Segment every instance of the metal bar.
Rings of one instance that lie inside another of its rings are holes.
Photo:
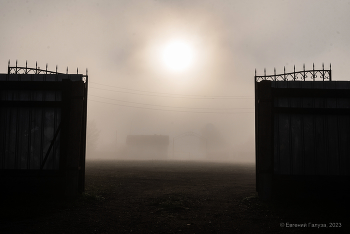
[[[322,89],[292,88],[272,88],[273,95],[276,97],[307,97],[311,98],[316,97],[325,97],[325,96],[329,98],[350,98],[350,93],[348,89]]]
[[[300,116],[301,118],[301,136],[302,152],[302,174],[305,174],[305,155],[306,157],[305,150],[305,143],[304,128],[305,126],[304,121],[304,117],[306,116]]]
[[[326,174],[328,174],[329,173],[328,168],[329,170],[328,163],[329,165],[328,158],[329,154],[328,153],[327,140],[326,135],[327,137],[327,116],[321,116],[323,117],[322,120],[322,127],[323,137],[322,137],[324,142],[325,152],[324,151],[325,156],[324,156],[327,163],[326,164]]]
[[[288,125],[289,135],[289,174],[293,174],[293,149],[292,132],[292,120],[291,115],[288,115],[288,119],[289,127]],[[290,110],[291,110],[291,100],[292,99],[288,98],[288,105],[287,109]],[[275,110],[280,108],[277,108],[273,111],[277,111]]]
[[[13,117],[14,113],[14,108],[13,108],[9,110],[9,126],[12,126],[14,119],[14,115]],[[9,146],[10,144],[13,139],[11,139],[11,134],[10,127],[7,129],[9,129],[8,134],[8,138]],[[8,151],[10,151],[10,147],[8,147]]]
[[[19,110],[20,109],[16,108],[16,118],[15,122],[16,121],[15,125],[16,125],[15,142],[15,169],[18,169],[18,157],[19,141]]]
[[[296,79],[296,77],[295,72],[296,74],[295,70],[295,66],[294,64],[294,70],[293,79],[295,82]]]
[[[31,138],[32,132],[31,134],[32,122],[32,109],[30,109],[29,112],[29,116],[28,133],[28,147],[27,164],[27,169],[30,169],[31,149]],[[30,99],[31,101],[31,98]]]
[[[40,170],[42,170],[46,162],[50,152],[52,148],[59,133],[61,128],[61,123],[63,122],[61,122],[58,127],[55,133],[53,140],[52,140],[48,150],[42,163],[40,167]]]
[[[326,169],[328,176],[330,173],[330,157],[329,142],[328,138],[329,134],[329,125],[328,116],[324,116],[324,134],[325,146],[326,160],[327,162]]]
[[[317,133],[316,130],[316,115],[312,115],[313,124],[312,128],[313,132],[314,144],[314,153],[313,157],[314,161],[314,173],[317,174],[317,148],[316,133]],[[314,97],[313,100],[313,106],[315,109],[316,103],[315,105],[316,102]]]
[[[83,113],[82,132],[81,151],[80,163],[79,164],[80,168],[79,177],[80,175],[79,182],[79,192],[84,192],[85,190],[85,170],[86,150],[86,138],[87,118],[87,111],[88,91],[88,72],[86,68],[86,70],[85,87],[83,107]]]
[[[61,81],[52,81],[48,82],[42,81],[34,81],[36,82],[30,81],[0,81],[0,90],[61,90],[63,86]]]
[[[350,157],[348,157],[348,156],[350,152],[350,138],[349,134],[347,134],[346,139],[347,144],[345,145],[347,145],[345,153],[346,154],[342,157],[346,157],[345,158],[344,164],[347,175],[349,175],[349,171],[348,170],[349,166],[347,165],[350,165]],[[348,126],[348,131],[346,132],[349,132],[350,124],[350,118],[347,118]]]
[[[43,149],[44,145],[43,141],[44,135],[44,119],[45,121],[44,117],[45,109],[44,107],[42,110],[41,108],[41,119],[40,124],[41,122],[40,127],[41,125],[40,130],[40,160],[39,158],[40,163],[42,163],[43,157]]]
[[[6,143],[6,139],[7,129],[10,124],[8,124],[8,112],[10,116],[11,115],[11,111],[8,110],[8,108],[5,108],[4,114],[4,122],[3,141],[3,148],[2,169],[6,168],[5,167],[5,159],[6,149],[8,148]],[[5,100],[8,100],[8,92],[5,91]],[[10,59],[9,62],[10,64]]]
[[[58,126],[56,129],[57,121],[57,108],[54,108],[54,131],[56,132],[58,128]],[[56,163],[55,159],[56,153],[56,148],[54,143],[53,148],[53,168],[55,168],[55,161]]]
[[[2,152],[3,150],[3,155],[2,160],[1,158],[2,164],[1,169],[5,169],[5,157],[7,146],[6,147],[6,142],[7,126],[8,126],[7,121],[7,119],[8,111],[6,107],[5,112],[4,119],[4,123],[3,128],[4,126],[4,131],[2,132],[3,136],[3,147]]]
[[[273,126],[271,126],[273,123],[273,108],[271,88],[272,83],[270,80],[265,82],[260,82],[255,84],[257,88],[256,93],[258,101],[257,110],[259,117],[257,125],[258,129],[257,131],[258,135],[256,136],[259,140],[258,141],[256,159],[257,189],[259,196],[263,199],[270,199],[273,192],[273,150],[271,147],[273,146]],[[267,170],[267,173],[261,172]]]
[[[343,148],[341,148],[340,137],[340,131],[339,116],[336,116],[336,122],[337,130],[336,128],[337,134],[337,139],[338,155],[338,161],[337,170],[340,176],[341,172],[340,166],[341,162],[340,157],[341,159],[341,154],[340,150]]]
[[[296,71],[295,74],[304,74],[302,73],[307,74],[305,73],[316,74],[317,72],[321,72],[324,71],[321,69],[322,70],[317,70],[313,69],[315,70],[308,70]],[[288,76],[292,76],[293,78],[294,72],[291,72],[289,73],[276,74],[276,77],[281,77],[283,79]],[[256,78],[275,77],[274,76],[274,74],[270,75],[266,75],[256,76]],[[332,71],[330,70],[325,70],[324,69],[325,73],[329,73]]]
[[[12,67],[8,66],[8,74],[11,74],[11,71],[14,70],[15,72],[15,73],[13,74],[18,74],[21,70],[23,70],[23,74],[30,74],[30,72],[33,72],[33,74],[47,73],[48,74],[66,74],[64,73],[58,73],[56,69],[56,71],[50,71],[45,69],[41,69],[37,67],[38,68],[28,68],[26,63],[26,67]]]
[[[273,109],[275,113],[281,113],[291,114],[293,113],[298,114],[302,114],[319,115],[317,114],[326,115],[349,115],[350,113],[350,108],[299,108],[281,107],[277,107]]]
[[[276,165],[278,169],[278,173],[280,173],[281,168],[280,157],[280,126],[280,115],[278,114],[274,114],[276,122],[276,128],[277,136],[273,136],[275,137],[272,139],[276,139],[277,143],[277,152],[274,152],[274,157],[276,156],[277,158],[277,165],[274,164],[273,172],[275,172],[275,167]],[[274,112],[275,107],[274,106],[272,111]],[[275,155],[277,154],[277,156]]]
[[[325,77],[324,63],[322,63],[322,76],[323,82]]]
[[[257,81],[258,83],[256,76],[256,68],[255,70],[254,86],[255,102],[255,162],[256,180],[256,192],[258,192],[259,184],[258,173],[257,173],[259,168],[258,167],[258,148],[259,144],[258,139],[258,102],[258,96],[257,91],[258,93],[257,86]]]
[[[35,169],[31,170],[13,169],[3,169],[5,170],[0,170],[0,176],[13,176],[30,177],[34,177],[41,176],[46,177],[44,176],[54,177],[52,176],[62,177],[62,172],[61,172],[57,170],[45,170]]]
[[[270,142],[271,152],[271,157],[270,161],[271,169],[270,176],[271,174],[271,196],[273,196],[276,188],[274,186],[274,180],[275,162],[274,164],[275,158],[274,140],[275,136],[275,124],[274,126],[275,119],[275,115],[273,111],[274,107],[275,99],[273,95],[271,95],[271,105],[270,109],[271,123],[271,138]],[[270,93],[272,94],[272,86],[270,89]]]
[[[66,169],[67,165],[68,144],[69,132],[69,120],[70,116],[71,96],[71,81],[69,80],[63,79],[65,80],[62,80],[63,87],[62,92],[62,101],[63,103],[61,111],[61,116],[62,128],[61,133],[60,148],[59,169],[59,170],[63,171]]]
[[[257,81],[256,69],[255,69],[254,82],[258,82]]]
[[[0,101],[0,107],[60,107],[63,105],[62,101]]]

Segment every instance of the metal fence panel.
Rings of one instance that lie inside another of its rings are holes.
[[[61,120],[61,112],[60,108],[49,108],[1,107],[0,118],[1,123],[0,128],[1,139],[0,146],[1,150],[0,155],[1,160],[0,169],[39,169],[48,150],[55,133]],[[60,137],[57,137],[43,169],[52,170],[59,170],[60,141]]]
[[[323,108],[328,110],[330,114],[308,114],[278,113],[274,113],[274,172],[278,174],[305,175],[332,175],[349,174],[349,165],[346,160],[346,153],[348,153],[348,141],[350,129],[349,127],[350,115],[331,113],[338,108],[346,109],[350,109],[350,98],[320,97],[300,97],[276,97],[274,100],[274,107],[278,107],[289,108],[293,113],[293,108]],[[347,83],[341,82],[345,86],[341,87],[334,82],[327,82],[327,85],[322,82],[272,82],[272,87],[279,88],[297,88],[301,87],[300,83],[306,83],[305,87],[320,88],[327,89],[348,87]]]
[[[55,72],[44,70],[37,68],[18,67],[16,61],[16,67],[8,67],[8,74],[0,74],[0,185],[7,187],[7,191],[18,192],[37,191],[43,193],[59,194],[65,196],[74,196],[84,191],[86,131],[88,76],[80,74],[64,74]]]
[[[349,181],[350,169],[350,82],[342,81],[322,81],[318,82],[312,81],[286,81],[283,75],[255,76],[256,112],[256,158],[257,190],[263,199],[268,199],[274,191],[280,191],[279,187],[290,182],[296,185],[305,180],[304,187],[309,183],[322,187],[322,181],[327,180],[330,186],[335,181]],[[284,81],[273,80],[277,76]],[[294,72],[288,75],[292,77],[298,73]],[[272,155],[272,162],[270,162],[270,155]]]

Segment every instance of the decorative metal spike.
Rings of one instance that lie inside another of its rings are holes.
[[[284,75],[285,73],[285,65],[284,67]]]
[[[57,68],[58,68],[56,64],[56,75],[57,73]]]
[[[9,67],[10,65],[10,60],[9,58],[8,65]]]
[[[295,76],[296,78],[295,71],[295,64],[293,70],[294,70],[293,81],[297,80],[296,79]]]
[[[86,67],[86,76],[88,76],[88,69]]]
[[[313,71],[314,69],[314,62],[313,64]]]
[[[264,68],[264,76],[266,76],[266,68]]]
[[[27,59],[26,61],[26,69],[27,67]]]
[[[78,73],[78,66],[77,68],[77,75]]]
[[[68,65],[67,67],[66,74],[68,74]]]
[[[16,60],[16,68],[17,66],[17,58]]]

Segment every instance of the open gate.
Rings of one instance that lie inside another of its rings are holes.
[[[8,74],[0,74],[0,183],[5,192],[14,193],[48,193],[66,196],[74,196],[84,191],[86,133],[88,75],[79,74],[68,74],[64,74],[56,72],[41,69],[36,66],[35,68],[21,67],[11,67],[9,61]]]
[[[268,199],[285,194],[291,194],[295,192],[302,196],[311,195],[312,197],[332,193],[342,196],[349,187],[350,175],[350,81],[332,81],[331,70],[317,70],[313,69],[305,71],[305,65],[303,71],[287,73],[270,75],[255,76],[254,80],[255,84],[256,142],[256,188],[259,195],[262,199]]]

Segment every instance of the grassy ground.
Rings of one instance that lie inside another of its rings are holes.
[[[88,161],[86,167],[86,191],[76,200],[59,200],[47,197],[35,198],[24,194],[17,197],[6,198],[1,200],[1,210],[0,233],[339,233],[348,231],[349,225],[349,203],[345,201],[318,200],[312,199],[287,199],[270,202],[263,202],[259,200],[255,191],[255,166],[251,164],[235,164],[188,162],[136,161]],[[295,224],[305,225],[308,227],[289,227]],[[325,228],[322,224],[337,226]]]

